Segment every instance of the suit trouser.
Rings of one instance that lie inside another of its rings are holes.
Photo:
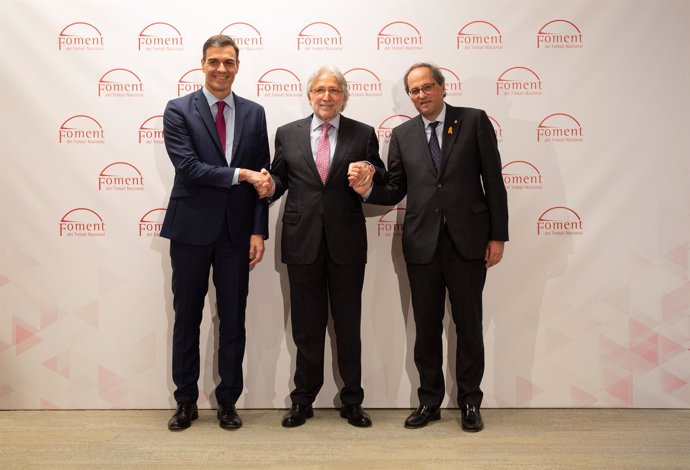
[[[197,246],[171,241],[170,252],[172,267],[172,286],[175,317],[173,332],[172,375],[176,388],[174,395],[177,402],[196,401],[199,394],[197,384],[200,372],[199,336],[205,297],[207,292],[210,268],[213,267],[213,280],[216,291],[216,299],[219,324],[218,353],[218,372],[221,380],[215,391],[217,402],[224,404],[235,404],[243,388],[242,365],[246,341],[245,328],[245,312],[248,290],[249,255],[247,249],[237,249],[230,240],[226,222],[215,244],[208,246]]]
[[[457,338],[456,361],[456,377],[458,389],[458,406],[463,407],[467,404],[480,406],[483,396],[480,386],[484,371],[484,353],[482,319],[482,292],[486,276],[485,260],[481,259],[466,259],[457,251],[445,227],[440,232],[436,251],[433,260],[428,264],[407,264],[416,329],[416,337],[414,349],[414,358],[420,377],[418,393],[420,404],[430,406],[440,406],[445,395],[442,339],[446,292],[448,291]]]
[[[360,332],[361,310],[361,297],[365,264],[345,265],[337,265],[329,258],[325,237],[323,235],[315,263],[301,265],[295,264],[287,264],[290,284],[292,335],[297,348],[296,367],[294,379],[295,387],[291,394],[292,403],[307,405],[312,404],[324,382],[324,358],[325,336],[328,318],[328,306],[330,297],[331,311],[336,338],[337,360],[339,372],[344,385],[340,393],[340,398],[343,405],[354,405],[363,403],[364,394],[361,384],[361,345]]]

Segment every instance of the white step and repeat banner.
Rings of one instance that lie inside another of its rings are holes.
[[[652,407],[687,408],[690,404],[690,290],[688,260],[690,234],[688,132],[690,101],[690,2],[622,0],[255,2],[5,0],[0,6],[2,132],[0,309],[0,409],[100,408],[165,408],[171,406],[170,343],[173,319],[168,241],[157,236],[174,176],[162,142],[162,115],[166,102],[202,86],[201,47],[207,36],[223,32],[238,39],[241,65],[233,91],[266,107],[271,141],[277,126],[309,114],[305,80],[319,64],[338,65],[350,83],[352,96],[345,114],[377,128],[384,162],[391,129],[416,114],[401,84],[404,71],[414,61],[432,61],[443,69],[450,104],[485,108],[498,135],[511,213],[510,237],[503,263],[490,270],[485,295],[486,374],[483,383],[486,407]],[[367,407],[409,407],[415,405],[418,380],[412,357],[414,331],[408,286],[400,248],[404,202],[396,207],[366,206],[369,252],[363,297],[363,376]],[[247,316],[246,387],[238,405],[244,408],[276,408],[288,406],[296,351],[290,333],[287,272],[279,260],[281,200],[270,209],[271,236],[264,261],[252,271]],[[205,309],[201,406],[208,407],[216,376],[214,304]],[[330,339],[327,343],[326,383],[315,405],[328,407],[338,403]],[[446,318],[448,395],[454,397],[454,333]]]

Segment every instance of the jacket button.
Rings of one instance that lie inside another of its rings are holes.
[[[443,188],[442,187],[442,184],[438,184],[437,187],[439,189]]]

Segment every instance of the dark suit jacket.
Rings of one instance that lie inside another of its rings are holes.
[[[385,186],[375,184],[367,202],[388,205],[395,205],[407,194],[407,200],[403,232],[403,250],[406,262],[413,264],[426,264],[432,260],[442,224],[445,219],[453,243],[463,256],[469,259],[483,258],[489,240],[508,241],[508,220],[507,197],[502,177],[502,168],[494,130],[485,112],[478,109],[450,106],[446,104],[446,114],[443,133],[441,167],[438,175],[433,165],[427,143],[423,121],[420,115],[396,127],[392,132]]]
[[[341,115],[336,147],[326,182],[322,183],[315,164],[310,142],[310,130],[311,116],[282,126],[276,131],[275,154],[271,169],[276,188],[271,201],[278,199],[284,192],[289,190],[282,220],[283,224],[281,244],[282,252],[282,262],[289,264],[308,264],[315,261],[323,232],[325,233],[330,258],[337,264],[366,264],[367,244],[365,221],[362,209],[362,199],[348,186],[347,173],[349,163],[366,160],[373,164],[381,181],[385,168],[378,152],[378,140],[372,127]]]
[[[253,186],[246,182],[232,186],[232,178],[235,168],[245,168],[257,171],[269,167],[270,157],[264,108],[253,102],[234,95],[235,109],[235,123],[231,165],[229,167],[223,153],[210,108],[201,89],[191,94],[169,101],[164,114],[164,140],[168,154],[175,168],[175,179],[160,236],[183,243],[194,245],[209,245],[215,242],[227,216],[231,240],[236,247],[249,249],[249,239],[252,234],[259,234],[268,239],[268,207],[266,202],[259,199]]]

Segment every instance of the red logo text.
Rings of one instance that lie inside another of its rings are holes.
[[[583,222],[580,216],[573,210],[564,206],[556,206],[547,210],[541,214],[537,221],[537,234],[545,236],[579,235],[583,234]]]
[[[536,130],[537,136],[537,142],[583,142],[583,132],[582,127],[578,120],[569,114],[561,113],[555,113],[548,116],[541,121]]]
[[[75,208],[66,213],[59,221],[59,237],[101,237],[105,236],[105,224],[99,213],[87,208]]]
[[[115,162],[105,167],[98,176],[98,191],[140,191],[144,189],[144,179],[139,170],[132,164],[125,162]]]
[[[438,68],[444,73],[445,83],[445,91],[447,96],[462,96],[463,88],[462,83],[458,75],[448,68],[442,67]]]
[[[163,115],[156,115],[149,118],[140,125],[138,132],[138,144],[161,144],[164,142],[163,131]]]
[[[98,86],[98,96],[113,97],[143,97],[143,84],[138,76],[133,72],[127,69],[121,68],[116,68],[107,72],[99,79]]]
[[[537,48],[552,49],[570,49],[583,47],[583,39],[582,34],[578,27],[573,23],[567,20],[558,19],[549,22],[543,25],[537,34]]]
[[[138,50],[142,51],[179,51],[183,50],[183,39],[181,34],[178,29],[169,23],[160,22],[156,22],[147,26],[139,33],[138,40]]]
[[[529,68],[520,66],[510,68],[503,72],[498,78],[496,82],[496,92],[497,96],[502,94],[514,96],[529,95],[542,95],[542,84],[541,80],[537,74]]]
[[[392,129],[412,118],[406,115],[399,114],[397,115],[393,115],[385,119],[378,127],[378,138],[380,143],[390,143],[390,139],[392,134]]]
[[[263,39],[259,30],[249,23],[241,22],[235,22],[225,27],[220,34],[231,36],[242,52],[263,50]]]
[[[464,25],[457,34],[456,43],[457,50],[480,50],[503,49],[503,36],[497,27],[491,23],[481,20],[477,20]]]
[[[364,96],[368,97],[377,96],[382,96],[382,83],[380,79],[375,73],[368,69],[362,68],[354,68],[347,71],[343,74],[347,81],[350,96]]]
[[[377,222],[377,236],[382,237],[399,236],[403,233],[404,223],[405,208],[401,207],[397,207],[388,211],[381,216]]]
[[[96,27],[88,23],[82,22],[75,22],[65,27],[58,35],[58,46],[59,50],[76,51],[95,51],[104,49],[104,43],[102,35]]]
[[[59,143],[74,144],[105,144],[104,130],[98,121],[91,117],[86,115],[76,115],[69,118],[62,123],[59,129]]]
[[[164,208],[155,208],[145,213],[140,219],[138,225],[138,237],[146,237],[159,236],[162,226],[163,218],[167,209]]]
[[[177,96],[180,97],[201,89],[205,81],[205,76],[201,68],[193,69],[187,72],[178,80],[177,91]]]
[[[304,27],[297,35],[297,49],[304,51],[327,51],[342,50],[342,37],[339,31],[333,26],[324,22],[314,22]]]
[[[298,97],[303,95],[303,86],[298,77],[292,71],[282,68],[276,68],[266,72],[261,76],[257,82],[257,96],[270,97]]]
[[[500,124],[496,119],[491,116],[488,116],[489,119],[494,129],[495,134],[498,142],[500,143],[503,142],[503,130]]]
[[[377,50],[419,50],[423,49],[423,38],[420,32],[416,27],[409,23],[400,21],[396,21],[386,25],[381,29],[377,35]]]
[[[536,166],[526,161],[519,160],[510,162],[503,166],[502,173],[503,178],[506,188],[516,190],[528,190],[543,189],[543,183],[542,175]]]

